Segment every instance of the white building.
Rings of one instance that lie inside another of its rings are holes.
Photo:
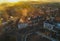
[[[45,22],[43,23],[44,25],[43,24],[44,28],[51,30],[53,30],[53,29],[55,25],[53,24],[47,23]]]

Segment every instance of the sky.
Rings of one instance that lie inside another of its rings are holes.
[[[60,0],[0,0],[0,3],[9,2],[13,2],[24,1],[38,1],[49,2],[60,2]]]

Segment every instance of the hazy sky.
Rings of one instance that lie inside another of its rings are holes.
[[[60,0],[47,0],[45,1],[56,2],[60,2]],[[43,1],[44,1],[45,0],[43,0]]]
[[[39,1],[50,2],[60,2],[60,0],[0,0],[0,3],[7,2],[11,2],[22,1]]]

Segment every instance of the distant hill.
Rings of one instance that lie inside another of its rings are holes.
[[[0,4],[0,8],[3,9],[8,7],[17,6],[23,7],[23,5],[28,6],[26,5],[31,5],[29,6],[37,4],[36,6],[40,6],[40,5],[44,6],[48,5],[49,6],[56,7],[60,7],[60,3],[54,2],[48,2],[38,1],[40,2],[36,1],[24,2],[20,1],[22,2],[12,3],[6,3]]]
[[[22,0],[21,2],[13,3],[4,3],[0,4],[0,6],[11,6],[17,4],[50,4],[59,3],[57,2],[50,2],[38,1],[32,1],[24,2],[26,1],[23,2]]]

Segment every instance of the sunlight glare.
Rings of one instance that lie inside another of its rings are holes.
[[[21,0],[7,0],[7,2],[19,2]]]

